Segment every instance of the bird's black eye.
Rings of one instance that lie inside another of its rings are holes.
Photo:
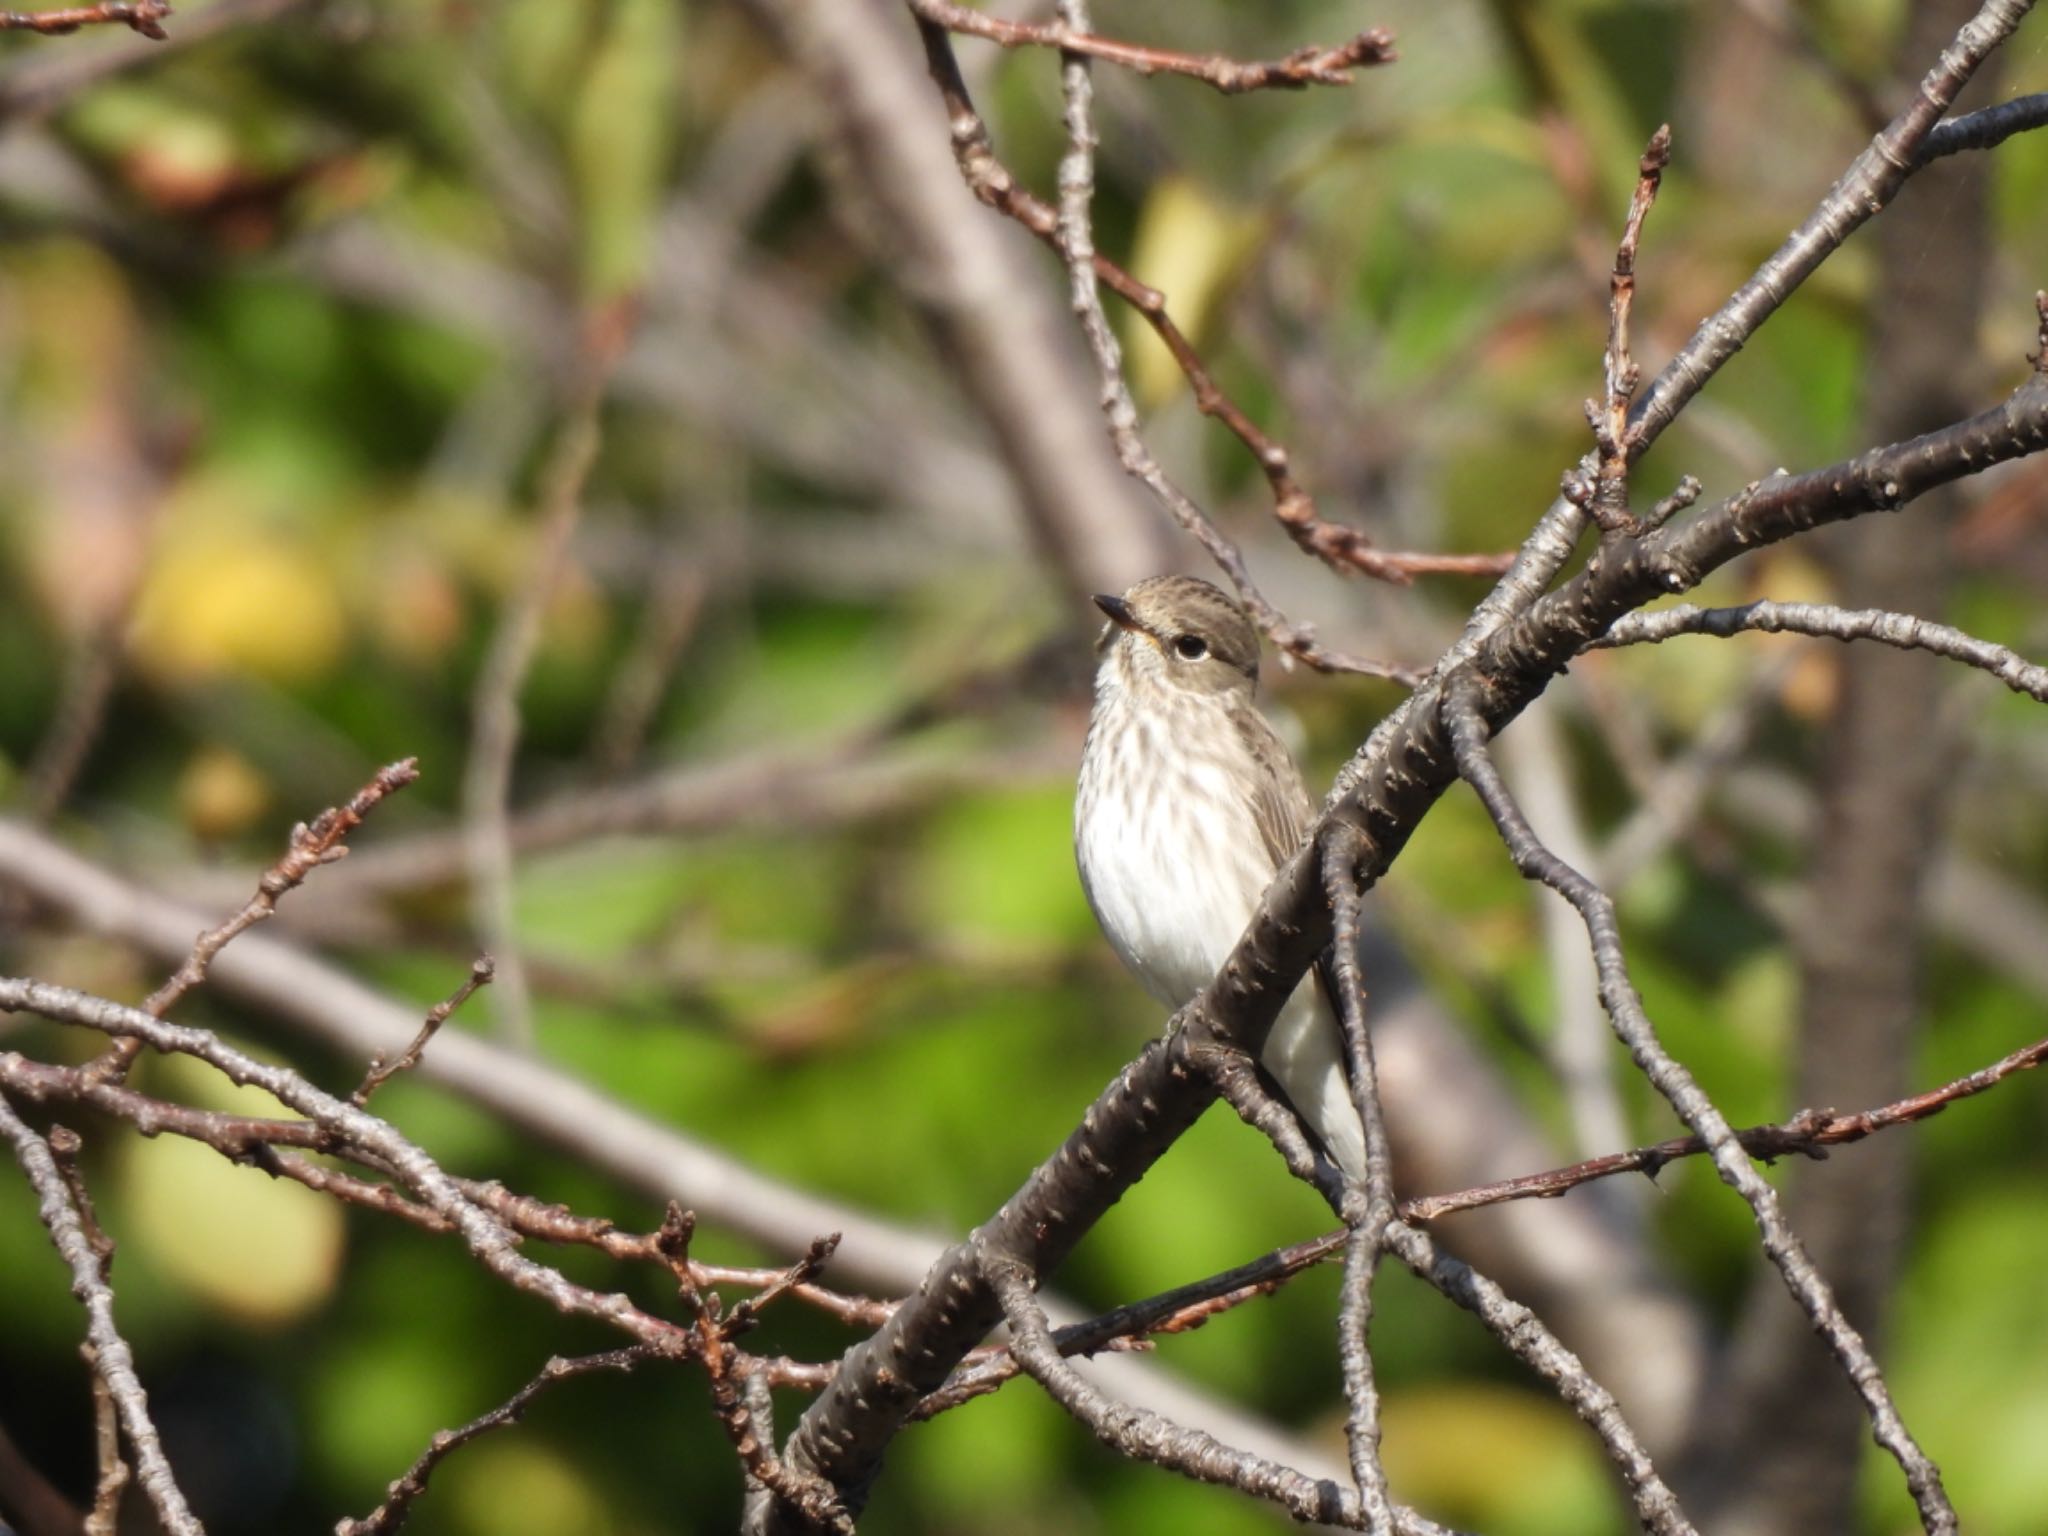
[[[1197,635],[1183,634],[1173,642],[1176,653],[1185,660],[1198,660],[1204,658],[1208,653],[1209,648],[1206,641]]]

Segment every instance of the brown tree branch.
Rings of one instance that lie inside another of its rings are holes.
[[[47,35],[69,34],[91,25],[124,25],[145,37],[158,41],[166,40],[167,36],[160,23],[173,13],[168,0],[101,0],[96,4],[73,6],[38,12],[0,11],[0,31],[25,30]]]
[[[1367,30],[1336,46],[1307,45],[1273,62],[1243,62],[1218,54],[1198,55],[1103,37],[1064,21],[1043,25],[998,18],[948,0],[907,0],[920,20],[952,31],[996,42],[1004,48],[1043,47],[1071,56],[1099,59],[1146,75],[1172,73],[1204,81],[1225,95],[1264,89],[1302,89],[1311,85],[1344,86],[1352,83],[1355,69],[1395,61],[1392,35],[1381,27]]]
[[[638,1344],[600,1353],[577,1357],[552,1356],[535,1376],[505,1402],[459,1428],[437,1432],[414,1464],[389,1486],[385,1500],[362,1519],[344,1518],[335,1525],[334,1536],[387,1536],[402,1529],[414,1502],[426,1492],[428,1481],[438,1464],[460,1447],[491,1431],[517,1424],[536,1397],[559,1381],[604,1371],[629,1372],[659,1354],[651,1345]]]
[[[384,1082],[418,1065],[428,1044],[448,1018],[479,988],[492,982],[495,977],[495,963],[489,955],[474,960],[469,976],[450,996],[429,1010],[419,1031],[401,1053],[387,1060],[382,1053],[375,1055],[362,1081],[350,1097],[350,1102],[360,1109]]]
[[[489,1413],[482,1413],[456,1430],[443,1430],[434,1436],[414,1464],[385,1491],[385,1500],[359,1520],[340,1520],[334,1527],[334,1536],[386,1536],[402,1528],[438,1464],[474,1440],[520,1421],[533,1401],[557,1382],[606,1370],[629,1372],[658,1356],[648,1343],[630,1343],[626,1348],[581,1356],[552,1356],[538,1374]]]
[[[2035,93],[1943,121],[1931,131],[1917,153],[1917,164],[1923,165],[1933,160],[1958,153],[1995,148],[2014,135],[2048,126],[2048,93]]]
[[[1404,583],[1419,573],[1496,574],[1504,568],[1504,557],[1390,553],[1375,549],[1361,532],[1322,521],[1309,494],[1296,478],[1287,449],[1267,436],[1216,382],[1168,311],[1165,296],[1092,248],[1092,231],[1084,259],[1094,278],[1119,295],[1147,321],[1189,381],[1199,411],[1219,421],[1244,444],[1268,482],[1276,517],[1300,546],[1339,569],[1355,569],[1384,580]],[[1280,649],[1316,669],[1396,676],[1381,665],[1320,651],[1307,630],[1286,620],[1253,586],[1240,551],[1159,467],[1137,435],[1137,410],[1122,382],[1120,355],[1106,368],[1104,342],[1116,348],[1105,318],[1098,330],[1085,325],[1100,373],[1114,373],[1114,386],[1105,378],[1105,410],[1120,462],[1132,476],[1148,486],[1177,523],[1193,535],[1232,582],[1256,620]],[[1061,214],[1023,188],[995,155],[987,127],[974,107],[944,28],[921,21],[929,68],[948,111],[955,156],[963,179],[981,202],[1019,223],[1055,251],[1065,253]]]
[[[345,839],[386,796],[417,781],[417,761],[410,758],[385,766],[345,804],[324,811],[310,823],[300,823],[293,829],[285,855],[260,877],[257,890],[240,910],[217,926],[199,935],[183,965],[143,1003],[144,1011],[162,1019],[189,990],[203,982],[216,955],[239,934],[274,915],[279,898],[301,884],[314,869],[343,858],[348,852]],[[113,1081],[123,1077],[142,1046],[132,1039],[116,1040],[93,1067],[95,1072]]]

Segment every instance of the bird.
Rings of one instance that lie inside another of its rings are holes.
[[[1108,620],[1097,642],[1094,698],[1076,794],[1074,838],[1081,883],[1098,923],[1121,960],[1158,1001],[1177,1012],[1211,982],[1241,938],[1266,888],[1307,837],[1314,810],[1293,757],[1257,705],[1259,634],[1241,604],[1212,584],[1192,576],[1168,575],[1144,579],[1120,595],[1093,598]],[[1317,969],[1312,969],[1280,1009],[1260,1062],[1338,1168],[1355,1183],[1365,1178],[1366,1139],[1345,1071],[1341,1027]]]

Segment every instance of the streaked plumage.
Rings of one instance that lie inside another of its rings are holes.
[[[1272,875],[1300,844],[1312,819],[1312,806],[1288,750],[1255,705],[1258,635],[1239,605],[1207,581],[1171,575],[1140,582],[1120,598],[1096,599],[1112,619],[1101,640],[1094,703],[1076,801],[1075,850],[1088,900],[1114,949],[1157,999],[1172,1009],[1184,1005],[1215,975],[1243,933]],[[1283,1007],[1261,1059],[1297,1112],[1348,1175],[1363,1177],[1364,1136],[1345,1080],[1337,1022],[1312,972]]]

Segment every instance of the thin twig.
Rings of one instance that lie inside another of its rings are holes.
[[[1472,1312],[1505,1347],[1553,1385],[1564,1402],[1596,1433],[1629,1490],[1639,1522],[1654,1536],[1696,1536],[1694,1529],[1609,1392],[1594,1379],[1577,1356],[1549,1331],[1533,1311],[1508,1297],[1495,1282],[1441,1250],[1425,1231],[1396,1220],[1386,1230],[1389,1250],[1448,1299]]]
[[[989,1277],[1014,1336],[1012,1350],[1022,1366],[1055,1401],[1107,1445],[1130,1458],[1153,1463],[1199,1481],[1227,1486],[1276,1505],[1300,1521],[1357,1528],[1363,1523],[1363,1507],[1357,1494],[1221,1443],[1200,1430],[1182,1426],[1141,1409],[1109,1399],[1066,1363],[1052,1339],[1046,1318],[1025,1276],[1013,1266],[995,1265]],[[1408,1509],[1395,1509],[1393,1529],[1402,1536],[1448,1536],[1441,1527]]]
[[[0,1136],[6,1137],[38,1198],[38,1214],[72,1275],[71,1292],[85,1306],[91,1365],[112,1399],[137,1462],[140,1480],[169,1536],[204,1536],[203,1528],[190,1511],[163,1450],[129,1346],[114,1322],[112,1290],[105,1279],[102,1254],[97,1252],[49,1143],[21,1120],[6,1097],[0,1094]]]
[[[84,1536],[116,1536],[123,1494],[131,1478],[131,1469],[121,1455],[119,1411],[107,1378],[97,1368],[98,1353],[90,1342],[81,1345],[81,1354],[92,1369],[95,1450],[98,1469],[92,1506],[82,1522]],[[52,1126],[45,1138],[64,1182],[97,1265],[98,1283],[108,1285],[115,1244],[100,1224],[78,1161],[83,1144],[77,1134],[65,1126]]]
[[[1053,49],[1065,55],[1099,59],[1143,74],[1170,73],[1205,81],[1224,95],[1271,88],[1299,90],[1312,85],[1343,86],[1353,83],[1353,72],[1361,67],[1395,62],[1392,34],[1381,28],[1367,30],[1336,46],[1307,45],[1273,62],[1243,62],[1218,54],[1197,55],[1102,37],[1066,21],[1042,25],[996,17],[946,0],[907,0],[913,12],[926,22],[1013,48],[1031,46]]]
[[[830,1486],[814,1474],[795,1467],[774,1453],[771,1422],[757,1421],[750,1401],[759,1395],[748,1390],[752,1361],[730,1344],[731,1329],[717,1317],[715,1304],[701,1309],[691,1330],[709,1382],[713,1411],[740,1461],[748,1485],[800,1516],[811,1529],[829,1531],[838,1536],[854,1536],[854,1518]],[[765,1512],[755,1518],[757,1527],[769,1518]]]
[[[1603,362],[1604,396],[1601,401],[1588,400],[1584,409],[1593,428],[1599,464],[1592,485],[1568,476],[1564,493],[1570,498],[1579,487],[1588,498],[1583,504],[1604,533],[1635,532],[1637,525],[1628,507],[1628,477],[1631,454],[1628,414],[1641,374],[1630,347],[1630,321],[1635,290],[1635,265],[1644,222],[1655,202],[1671,153],[1671,129],[1666,123],[1656,130],[1640,159],[1636,186],[1611,270],[1608,342]]]
[[[336,1523],[334,1536],[387,1536],[401,1529],[438,1464],[461,1446],[489,1432],[518,1423],[533,1400],[556,1382],[601,1371],[629,1372],[658,1355],[648,1344],[638,1344],[581,1357],[551,1356],[538,1373],[502,1405],[455,1429],[438,1431],[412,1466],[389,1486],[384,1502],[362,1519],[345,1518]]]
[[[1332,563],[1398,582],[1428,570],[1490,575],[1502,569],[1503,557],[1410,555],[1374,550],[1364,535],[1319,520],[1312,500],[1294,477],[1288,451],[1265,435],[1215,382],[1168,312],[1163,296],[1093,249],[1091,225],[1078,263],[1090,269],[1088,301],[1100,312],[1093,285],[1098,280],[1132,305],[1147,320],[1189,380],[1199,410],[1224,423],[1247,446],[1268,482],[1277,516],[1297,541]],[[1239,549],[1161,469],[1139,437],[1137,411],[1122,376],[1121,351],[1104,318],[1097,322],[1082,320],[1103,384],[1103,408],[1120,464],[1153,493],[1176,523],[1192,535],[1229,578],[1255,621],[1283,653],[1319,671],[1354,671],[1413,684],[1414,672],[1319,648],[1309,628],[1290,621],[1257,590]],[[986,125],[973,105],[944,28],[920,22],[931,74],[947,107],[955,156],[963,179],[980,201],[1013,219],[1063,256],[1078,307],[1083,301],[1075,260],[1069,253],[1061,214],[1023,188],[995,156]],[[1063,181],[1062,208],[1071,196]]]
[[[387,1061],[382,1052],[374,1056],[369,1069],[357,1089],[350,1095],[350,1102],[360,1109],[383,1083],[418,1064],[427,1046],[444,1023],[478,988],[490,984],[495,976],[495,963],[489,955],[483,955],[474,960],[469,976],[450,996],[429,1010],[419,1031],[401,1053]]]
[[[24,1011],[120,1037],[138,1039],[156,1051],[189,1055],[212,1065],[233,1083],[260,1087],[328,1134],[333,1148],[347,1148],[388,1170],[414,1197],[451,1222],[475,1257],[488,1269],[516,1289],[538,1297],[564,1313],[592,1317],[656,1347],[673,1348],[685,1330],[644,1311],[624,1295],[596,1291],[516,1252],[517,1237],[496,1216],[475,1202],[431,1157],[387,1122],[321,1090],[290,1068],[256,1060],[205,1030],[171,1023],[137,1008],[26,978],[0,978],[0,1011]]]
[[[102,0],[96,4],[66,7],[42,12],[0,12],[0,30],[25,30],[47,35],[69,34],[88,26],[108,24],[124,25],[147,38],[161,42],[168,37],[160,23],[173,13],[168,0]]]
[[[476,684],[462,794],[472,916],[481,944],[498,959],[499,980],[492,999],[499,1027],[510,1043],[523,1048],[532,1044],[531,996],[516,931],[513,900],[514,864],[510,833],[510,802],[514,764],[522,728],[520,694],[539,643],[544,613],[560,579],[582,511],[585,486],[601,445],[601,412],[606,385],[631,333],[625,310],[597,315],[586,327],[567,414],[541,475],[540,524],[524,579],[500,616]]]
[[[0,119],[14,123],[46,117],[81,92],[113,76],[157,64],[233,28],[271,20],[311,7],[317,0],[215,0],[183,18],[163,47],[149,50],[118,48],[61,51],[43,50],[0,76]]]
[[[838,1233],[823,1236],[815,1240],[806,1254],[793,1264],[776,1274],[753,1295],[737,1303],[726,1317],[726,1336],[730,1338],[749,1328],[762,1310],[782,1296],[806,1288],[826,1266],[841,1240]]]
[[[162,1019],[188,991],[202,983],[215,956],[240,933],[274,915],[279,898],[303,883],[313,870],[344,858],[349,850],[345,840],[384,798],[418,780],[417,759],[407,758],[383,767],[349,801],[293,828],[286,854],[259,878],[257,890],[236,914],[199,936],[183,964],[142,1004],[145,1012]],[[117,1039],[89,1069],[110,1082],[123,1077],[142,1047],[138,1039]]]
[[[294,827],[286,854],[260,877],[257,891],[239,912],[199,937],[187,961],[142,1004],[144,1011],[162,1019],[183,995],[204,980],[211,961],[227,943],[249,927],[274,915],[279,898],[302,883],[314,869],[339,860],[347,854],[346,839],[384,798],[418,780],[417,759],[407,758],[383,767],[347,803],[323,812],[312,822]]]
[[[1697,634],[1726,638],[1742,632],[1790,633],[1845,642],[1867,639],[1902,649],[1919,649],[1987,672],[2013,691],[2048,703],[2048,667],[2029,662],[2015,651],[1947,625],[1888,610],[1850,610],[1827,604],[1758,601],[1740,606],[1709,608],[1687,605],[1626,615],[1612,626],[1593,648],[1611,648],[1641,643],[1658,643],[1678,635]]]
[[[747,1374],[742,1383],[741,1398],[756,1436],[765,1444],[775,1444],[773,1400],[767,1373],[759,1370]],[[750,1478],[746,1483],[742,1501],[741,1536],[764,1536],[775,1501],[773,1490]]]
[[[1689,1128],[1706,1142],[1721,1177],[1742,1195],[1756,1217],[1767,1258],[1777,1267],[1793,1297],[1828,1344],[1863,1401],[1876,1439],[1898,1461],[1927,1532],[1950,1536],[1958,1526],[1937,1469],[1905,1427],[1868,1345],[1846,1318],[1783,1215],[1775,1189],[1759,1177],[1725,1118],[1685,1069],[1660,1044],[1629,973],[1613,902],[1605,891],[1551,853],[1534,834],[1486,751],[1488,733],[1472,686],[1451,694],[1442,707],[1459,770],[1485,806],[1520,873],[1557,891],[1580,912],[1599,968],[1602,998],[1616,1032],[1652,1085],[1669,1101]]]
[[[1230,577],[1251,615],[1282,649],[1315,666],[1313,642],[1304,630],[1287,622],[1253,586],[1240,552],[1157,462],[1142,438],[1137,409],[1123,372],[1121,348],[1101,304],[1092,220],[1095,134],[1085,58],[1068,55],[1061,66],[1068,147],[1059,167],[1060,203],[1050,232],[1069,274],[1071,302],[1097,367],[1103,414],[1119,461],[1129,474],[1147,487],[1179,525],[1195,536]],[[926,25],[927,50],[934,50],[934,71],[950,101],[961,103],[954,116],[955,143],[971,187],[1009,185],[1014,207],[1030,207],[1024,195],[994,161],[984,125],[972,112],[944,32]],[[1293,485],[1285,454],[1271,450],[1263,460],[1269,475]],[[988,177],[975,175],[969,165],[985,167]]]
[[[1364,1191],[1347,1191],[1344,1213],[1347,1235],[1339,1316],[1339,1350],[1349,1406],[1346,1429],[1350,1465],[1366,1516],[1366,1529],[1375,1536],[1385,1536],[1393,1530],[1393,1509],[1381,1460],[1379,1400],[1370,1345],[1373,1283],[1394,1211],[1391,1159],[1365,1005],[1365,989],[1358,960],[1360,897],[1351,872],[1356,863],[1356,849],[1325,855],[1324,878],[1334,910],[1331,967],[1352,1096],[1363,1126],[1366,1154]]]
[[[1632,456],[1637,459],[1776,309],[1859,227],[1882,211],[1922,162],[1921,155],[1944,114],[1984,60],[2017,28],[2032,6],[2032,0],[1986,0],[1920,82],[1900,114],[1880,132],[1835,183],[1814,211],[1715,313],[1704,321],[1633,405],[1630,442]]]
[[[1884,1130],[1930,1118],[1955,1102],[1984,1092],[2015,1073],[2036,1068],[2048,1061],[2048,1038],[2018,1049],[1988,1066],[1932,1090],[1865,1111],[1844,1113],[1830,1109],[1804,1109],[1784,1123],[1746,1128],[1731,1133],[1745,1154],[1768,1163],[1789,1155],[1824,1160],[1827,1147],[1852,1143]],[[1401,1216],[1413,1221],[1431,1221],[1453,1213],[1525,1198],[1556,1198],[1585,1183],[1623,1173],[1640,1172],[1654,1179],[1669,1163],[1711,1151],[1703,1136],[1691,1135],[1586,1160],[1568,1166],[1490,1183],[1449,1194],[1422,1197],[1402,1202]]]
[[[1191,1331],[1216,1316],[1275,1291],[1340,1252],[1351,1236],[1344,1228],[1276,1249],[1244,1264],[1060,1328],[1052,1335],[1061,1355],[1090,1355],[1147,1337]],[[1889,1104],[1857,1112],[1806,1108],[1785,1122],[1738,1129],[1736,1139],[1749,1155],[1766,1162],[1793,1155],[1825,1161],[1829,1147],[1854,1143],[1879,1132],[1928,1119],[1957,1102],[1985,1092],[2015,1074],[2048,1065],[2048,1037],[1947,1084]],[[1584,1184],[1636,1171],[1654,1179],[1669,1164],[1708,1152],[1702,1137],[1687,1136],[1452,1192],[1400,1199],[1397,1217],[1411,1224],[1432,1222],[1453,1214],[1525,1199],[1558,1199]],[[921,1404],[915,1417],[927,1418],[998,1387],[1018,1372],[1009,1352],[997,1350],[965,1367]]]

